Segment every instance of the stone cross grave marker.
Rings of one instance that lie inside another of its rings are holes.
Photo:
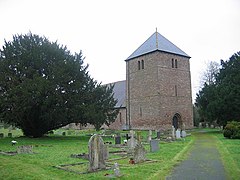
[[[143,162],[146,160],[146,151],[142,144],[137,144],[134,149],[133,156],[134,163],[138,163]]]
[[[127,143],[128,147],[131,149],[135,147],[137,143],[136,139],[134,137],[134,131],[132,130],[131,129],[130,134],[131,136]]]
[[[106,162],[105,164],[106,155],[104,151],[106,151],[106,147],[105,146],[102,138],[98,135],[93,135],[90,139],[88,144],[89,160],[89,170],[90,172],[103,169],[106,169]]]
[[[150,143],[150,152],[155,152],[159,150],[159,140],[151,140]]]

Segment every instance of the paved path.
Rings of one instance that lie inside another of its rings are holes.
[[[216,139],[210,135],[204,132],[198,132],[200,133],[196,135],[196,139],[192,150],[191,150],[188,158],[182,162],[177,166],[175,168],[170,176],[166,177],[167,180],[223,180],[227,179],[225,171],[222,163],[220,157],[220,155],[216,147]]]

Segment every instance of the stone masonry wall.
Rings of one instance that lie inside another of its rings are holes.
[[[127,62],[127,94],[127,114],[130,113],[130,124],[133,129],[170,129],[172,125],[172,118],[176,113],[180,114],[182,123],[186,124],[186,128],[192,128],[193,126],[192,104],[191,93],[191,86],[190,71],[189,58],[163,52],[157,51],[133,59]],[[142,62],[142,59],[144,62],[144,69],[138,69],[138,61]],[[177,68],[172,66],[172,59],[177,61]],[[130,91],[128,93],[128,87]]]

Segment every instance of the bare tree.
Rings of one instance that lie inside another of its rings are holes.
[[[203,87],[205,83],[209,85],[212,84],[214,84],[216,80],[216,75],[219,73],[220,65],[219,63],[214,61],[211,61],[207,63],[207,68],[202,74],[201,80],[200,81],[201,87]]]

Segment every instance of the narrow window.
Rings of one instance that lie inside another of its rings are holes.
[[[178,93],[177,90],[177,85],[175,85],[175,95],[176,97]]]
[[[144,69],[144,60],[141,60],[142,65],[142,69]]]
[[[178,62],[176,58],[175,61],[175,68],[178,68]]]
[[[122,115],[120,111],[119,114],[120,124],[122,121]]]
[[[140,116],[141,118],[142,116],[142,110],[141,106],[139,110]]]
[[[141,67],[140,61],[138,61],[138,70],[140,70],[140,65]]]
[[[172,59],[172,68],[174,68],[174,59]]]

